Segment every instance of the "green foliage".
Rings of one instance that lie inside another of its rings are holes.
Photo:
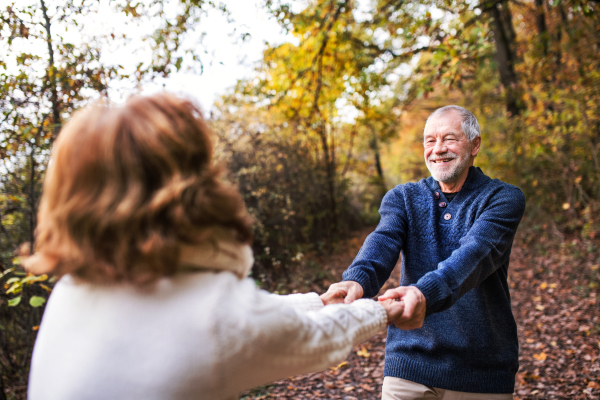
[[[43,297],[39,296],[32,296],[30,299],[29,304],[33,307],[39,307],[43,305],[46,301],[47,300]]]
[[[141,62],[133,75],[119,65],[107,64],[101,56],[103,48],[111,49],[126,44],[128,30],[93,32],[85,28],[85,21],[91,19],[105,4],[93,1],[20,0],[8,3],[0,9],[0,105],[0,271],[5,271],[0,277],[4,289],[0,294],[0,398],[4,398],[5,389],[10,398],[24,398],[32,347],[46,300],[54,283],[46,275],[34,276],[23,271],[15,256],[19,251],[28,252],[35,244],[34,231],[43,178],[49,160],[51,147],[64,121],[77,109],[90,101],[106,95],[111,85],[128,80],[132,86],[138,86],[158,76],[164,77],[183,68],[201,70],[200,54],[202,47],[183,48],[184,38],[194,32],[206,8],[218,8],[227,15],[227,8],[215,2],[154,0],[143,2],[123,0],[109,1],[107,5],[128,17],[128,23],[150,23],[157,28],[150,34],[140,38],[150,45],[151,57]],[[64,34],[70,31],[76,35]]]

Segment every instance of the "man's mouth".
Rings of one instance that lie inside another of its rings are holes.
[[[456,158],[443,158],[441,159],[430,159],[430,162],[438,164],[438,163],[441,164],[447,163],[455,159]]]

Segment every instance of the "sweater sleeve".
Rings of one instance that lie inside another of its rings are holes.
[[[252,387],[294,375],[318,371],[338,364],[347,357],[352,347],[384,329],[387,324],[387,317],[383,306],[372,300],[362,299],[348,305],[331,305],[321,308],[317,311],[303,311],[286,305],[284,301],[256,288],[251,280],[247,280],[232,284],[230,292],[220,300],[227,313],[218,317],[216,324],[215,340],[219,343],[219,364],[215,367],[218,374],[217,384],[226,386],[239,392]]]
[[[480,284],[497,269],[507,261],[510,254],[509,250],[512,244],[516,231],[525,209],[525,198],[521,190],[515,187],[509,187],[502,190],[496,195],[491,198],[490,202],[464,237],[460,239],[458,248],[451,253],[450,257],[438,264],[437,269],[426,274],[414,284],[424,295],[427,301],[427,315],[447,309],[451,306],[463,295]]]
[[[343,281],[356,281],[363,287],[364,293],[363,297],[375,297],[391,274],[399,258],[400,252],[406,239],[407,221],[404,203],[397,192],[397,189],[391,189],[384,197],[379,211],[381,218],[377,228],[367,238],[353,262],[343,275]]]
[[[270,294],[271,298],[275,301],[279,301],[283,305],[285,305],[294,308],[299,311],[315,311],[321,309],[324,305],[319,295],[314,292],[303,294],[297,293],[299,294],[282,295]]]

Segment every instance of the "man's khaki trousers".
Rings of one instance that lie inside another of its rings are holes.
[[[497,394],[475,393],[460,392],[442,389],[424,385],[400,378],[385,376],[382,391],[382,400],[513,400],[513,394]]]

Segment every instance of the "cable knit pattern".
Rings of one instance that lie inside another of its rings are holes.
[[[226,267],[222,272],[207,271],[223,261],[220,256],[213,266],[205,257],[187,257],[188,264],[193,259],[202,261],[199,271],[182,273],[160,281],[153,292],[145,292],[126,286],[101,287],[77,282],[67,275],[57,283],[47,305],[34,350],[29,387],[29,400],[123,400],[234,399],[243,390],[293,375],[324,369],[345,360],[352,347],[387,327],[387,317],[383,307],[373,300],[361,300],[349,305],[333,305],[325,307],[316,293],[278,296],[257,289],[252,279],[240,279],[247,263],[246,250],[238,252],[239,269]]]
[[[285,305],[292,307],[300,311],[315,311],[320,309],[324,306],[322,301],[317,293],[311,292],[313,293],[301,294],[294,294],[282,296],[277,295],[273,294],[271,295],[273,299],[281,301]]]
[[[390,326],[386,346],[385,375],[406,379],[430,386],[457,391],[485,393],[513,393],[514,380],[518,367],[518,346],[516,324],[512,315],[507,277],[512,242],[525,208],[525,199],[520,189],[484,175],[479,168],[470,167],[467,180],[452,202],[448,202],[436,181],[432,178],[398,186],[387,193],[380,208],[381,220],[375,231],[369,235],[353,263],[344,274],[344,280],[357,281],[363,286],[366,298],[376,295],[391,273],[401,253],[402,257],[401,282],[403,286],[413,285],[420,289],[427,301],[427,316],[421,329],[405,331]],[[436,191],[441,197],[436,199]]]

